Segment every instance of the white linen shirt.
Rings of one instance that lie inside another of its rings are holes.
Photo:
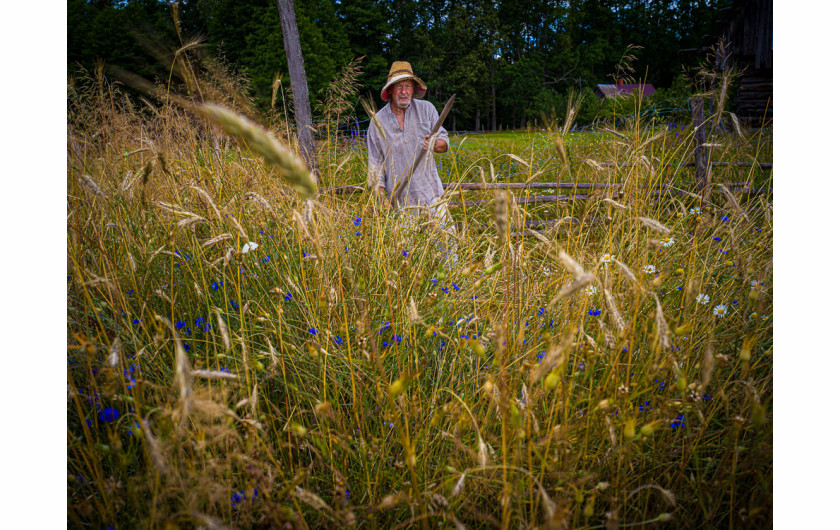
[[[369,183],[375,186],[384,187],[389,198],[401,179],[407,177],[422,147],[425,135],[429,134],[439,115],[433,104],[424,100],[413,99],[405,112],[404,128],[400,128],[397,118],[392,111],[389,103],[375,115],[385,134],[385,139],[373,122],[369,127],[367,133]],[[412,206],[433,204],[443,193],[443,187],[434,161],[433,148],[434,144],[430,142],[430,149],[416,169],[408,187],[399,199],[399,204]],[[441,126],[437,134],[437,139],[445,140],[449,149],[449,140],[447,131]]]

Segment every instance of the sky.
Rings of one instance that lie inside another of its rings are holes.
[[[0,84],[3,105],[2,134],[2,240],[5,250],[2,262],[4,356],[4,473],[1,498],[14,509],[3,510],[4,527],[15,528],[38,521],[40,527],[66,526],[66,512],[42,508],[66,505],[66,177],[66,2],[55,2],[48,24],[34,27],[19,22],[31,20],[31,3],[16,1],[5,6],[0,29],[4,52],[3,67],[7,80]],[[815,50],[832,50],[840,6],[821,1],[818,11],[803,9],[800,3],[776,2],[774,46],[774,385],[773,408],[774,450],[774,522],[779,528],[821,526],[831,517],[839,467],[831,411],[840,365],[831,306],[838,295],[835,220],[840,189],[834,157],[838,151],[837,132],[830,129],[840,117],[830,93],[803,92],[801,79],[814,75],[830,85],[838,75]]]

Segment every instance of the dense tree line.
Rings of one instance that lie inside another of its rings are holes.
[[[450,129],[487,129],[520,127],[556,110],[561,116],[571,89],[584,95],[584,107],[595,104],[594,88],[597,83],[610,83],[629,45],[635,45],[632,77],[652,83],[659,88],[672,86],[682,67],[698,61],[698,55],[679,51],[700,46],[705,35],[713,32],[721,9],[733,4],[730,0],[440,0],[294,0],[309,87],[315,100],[342,67],[356,57],[363,56],[362,95],[369,93],[376,101],[392,60],[408,60],[428,86],[428,98],[439,104],[455,91],[459,97],[448,124]],[[169,67],[155,50],[175,50],[191,37],[203,35],[209,52],[219,55],[250,79],[253,96],[260,108],[268,108],[274,76],[287,70],[277,6],[274,0],[183,0],[174,3],[157,0],[68,0],[68,73],[72,75],[80,65],[91,71],[100,60],[150,78],[166,79]]]

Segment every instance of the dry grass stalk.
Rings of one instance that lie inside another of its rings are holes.
[[[227,326],[225,322],[221,316],[220,310],[216,307],[215,312],[217,317],[217,321],[222,338],[225,349],[225,351],[229,351],[231,347],[231,343],[229,334]]]
[[[620,209],[621,210],[629,210],[629,207],[628,207],[617,202],[609,198],[604,198],[600,199],[602,202],[606,202],[611,205]]]
[[[224,240],[232,239],[234,237],[229,233],[224,233],[215,237],[204,242],[201,246],[203,247],[207,247]]]
[[[176,223],[177,227],[182,228],[186,228],[195,225],[208,222],[208,220],[203,217],[195,215],[197,216],[192,216],[181,220]]]
[[[593,274],[589,273],[583,273],[575,281],[565,284],[549,304],[553,306],[562,299],[582,289],[592,282],[595,278]]]
[[[115,337],[109,350],[108,363],[111,368],[116,368],[120,362],[122,345],[119,336]]]
[[[255,192],[249,191],[244,196],[246,200],[250,200],[255,202],[260,205],[264,209],[270,212],[274,210],[265,198]]]
[[[141,420],[137,422],[143,432],[146,445],[151,460],[155,469],[162,475],[168,475],[168,468],[159,443],[157,439],[152,434],[146,420]]]
[[[563,248],[558,248],[557,259],[560,264],[573,275],[577,278],[581,277],[585,272],[582,266],[578,263],[568,254],[567,254]]]
[[[657,334],[663,347],[667,349],[670,348],[670,341],[671,331],[664,316],[658,296],[654,293],[652,293],[656,302],[656,306],[655,321],[657,329]]]
[[[212,208],[217,218],[221,220],[222,218],[221,213],[218,208],[216,204],[211,197],[208,192],[201,188],[196,186],[192,186],[189,188],[199,193]]]
[[[613,258],[612,261],[614,263],[618,266],[619,271],[630,281],[634,283],[638,283],[637,279],[633,272],[622,262],[618,260]]]
[[[636,220],[645,226],[663,234],[670,234],[671,230],[659,222],[653,219],[646,217],[634,217],[629,220]]]
[[[86,188],[90,190],[93,194],[102,198],[107,198],[107,195],[103,191],[99,185],[93,180],[93,178],[86,174],[79,177],[79,182]]]
[[[227,372],[218,371],[202,370],[192,370],[191,375],[195,377],[214,380],[231,379],[238,379],[238,375]]]
[[[735,212],[736,213],[746,219],[748,219],[748,216],[738,203],[738,202],[726,186],[722,184],[716,184],[720,189],[726,198],[728,202]]]
[[[608,289],[604,289],[605,300],[608,310],[608,312],[613,323],[619,330],[622,331],[627,327],[615,303],[615,301],[611,293]]]
[[[504,190],[497,190],[494,194],[494,214],[497,232],[497,237],[499,241],[503,242],[507,240],[509,219],[509,208],[510,196],[508,191]]]
[[[245,141],[253,151],[264,158],[266,162],[277,166],[280,170],[280,176],[286,183],[294,188],[302,197],[309,198],[315,197],[318,192],[316,180],[306,167],[305,163],[296,155],[277,141],[271,133],[247,118],[231,111],[224,107],[213,104],[206,104],[198,107],[198,111],[203,115],[230,134]]]

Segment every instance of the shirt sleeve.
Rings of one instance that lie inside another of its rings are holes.
[[[378,186],[384,188],[385,184],[384,159],[380,134],[372,122],[368,129],[366,138],[368,151],[368,183],[370,187]]]

